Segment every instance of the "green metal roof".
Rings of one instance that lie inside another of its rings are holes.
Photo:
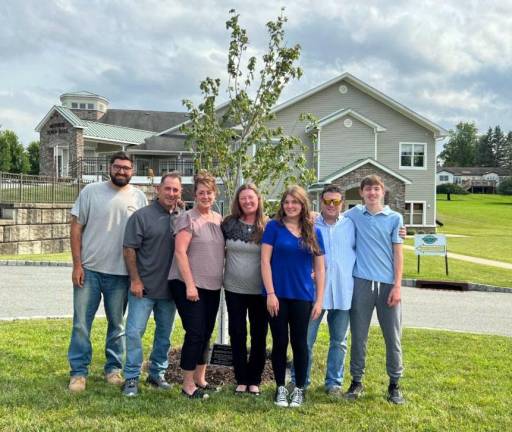
[[[155,132],[112,125],[91,121],[80,120],[85,125],[84,138],[88,138],[97,139],[103,141],[109,141],[117,143],[134,144],[142,144],[145,139],[155,135]]]
[[[77,116],[69,109],[65,107],[59,106],[54,106],[55,110],[60,114],[74,127],[81,128],[85,128],[86,126],[83,121]]]

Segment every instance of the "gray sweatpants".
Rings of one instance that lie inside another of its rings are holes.
[[[402,375],[403,369],[401,343],[401,304],[390,308],[387,304],[387,298],[393,285],[358,278],[354,278],[354,286],[352,304],[350,312],[351,346],[350,370],[353,380],[361,382],[365,371],[365,361],[369,328],[374,308],[377,308],[377,316],[384,337],[386,348],[386,369],[391,381],[396,383]]]

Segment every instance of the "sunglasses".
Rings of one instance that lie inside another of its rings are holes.
[[[329,199],[324,199],[322,200],[324,204],[324,205],[328,206],[332,204],[332,205],[337,206],[339,206],[342,202],[342,200],[340,199],[333,199],[327,200]]]

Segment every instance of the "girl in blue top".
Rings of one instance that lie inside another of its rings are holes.
[[[324,264],[324,250],[321,232],[315,228],[310,210],[310,204],[305,190],[298,186],[291,186],[284,192],[276,218],[268,223],[265,229],[262,240],[261,263],[262,277],[267,296],[267,307],[273,340],[272,363],[277,388],[275,396],[275,405],[297,407],[303,404],[308,357],[307,342],[307,330],[310,317],[316,320],[322,309],[325,273]],[[286,359],[288,343],[288,334],[291,342],[296,380],[296,386],[288,404],[288,392],[285,386]],[[311,278],[314,270],[315,278]]]

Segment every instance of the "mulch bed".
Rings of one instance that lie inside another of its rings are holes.
[[[222,386],[228,384],[236,384],[233,369],[232,367],[219,366],[215,365],[208,365],[206,373],[206,381],[213,386]],[[182,372],[179,365],[181,354],[181,348],[173,348],[169,354],[169,365],[165,375],[166,380],[170,383],[177,383],[181,384],[182,380]],[[274,380],[274,377],[269,354],[267,352],[267,358],[262,377],[262,383],[270,382]]]

